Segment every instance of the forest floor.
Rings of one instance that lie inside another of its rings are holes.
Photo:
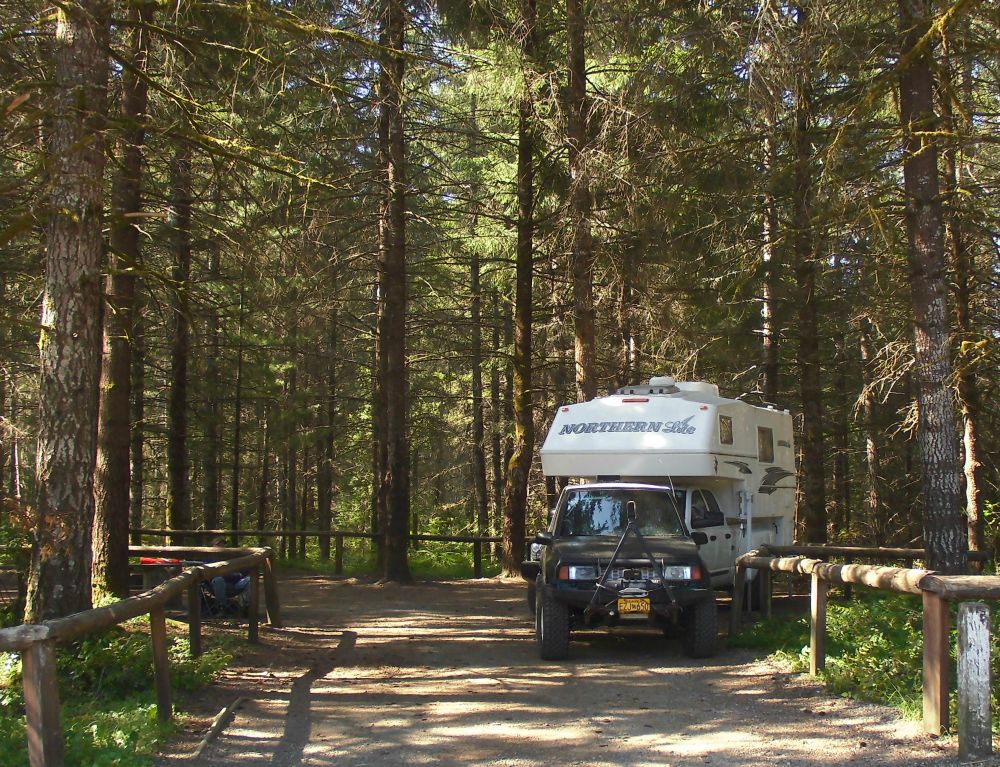
[[[428,582],[410,586],[387,586],[322,576],[285,574],[280,583],[284,629],[262,628],[261,644],[234,662],[215,686],[182,704],[191,713],[157,767],[248,767],[430,765],[525,767],[532,765],[642,766],[733,765],[955,765],[955,740],[930,738],[892,709],[833,696],[808,677],[790,673],[743,650],[725,649],[708,662],[686,659],[678,643],[650,630],[574,632],[570,661],[555,663],[538,660],[523,582],[496,580]],[[223,730],[195,757],[195,752],[218,711],[243,698]]]

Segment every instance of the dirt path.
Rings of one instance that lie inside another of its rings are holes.
[[[509,767],[536,765],[674,765],[954,765],[954,743],[940,743],[921,734],[916,723],[902,721],[889,709],[831,697],[809,679],[788,674],[741,651],[727,650],[707,664],[684,658],[676,641],[663,640],[657,633],[592,631],[575,634],[569,662],[549,663],[538,660],[521,583],[482,581],[383,587],[306,576],[283,579],[281,586],[286,630],[263,632],[263,646],[248,668],[232,670],[199,704],[206,716],[195,717],[159,766],[251,767],[417,765],[463,765]],[[220,735],[197,760],[191,755],[215,712],[239,697],[247,698]]]

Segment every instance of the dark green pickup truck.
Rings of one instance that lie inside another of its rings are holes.
[[[667,631],[680,627],[684,652],[693,657],[707,657],[714,653],[717,636],[717,611],[708,571],[698,552],[698,545],[707,542],[703,532],[688,533],[673,489],[665,486],[618,482],[567,486],[563,491],[548,529],[536,535],[534,550],[541,556],[522,563],[521,574],[534,588],[536,637],[542,659],[563,659],[568,655],[571,630],[577,628],[626,624],[655,625]]]

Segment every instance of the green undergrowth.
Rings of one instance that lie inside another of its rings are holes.
[[[473,578],[472,544],[463,543],[429,542],[408,551],[408,559],[411,572],[415,578],[438,580]],[[378,577],[378,572],[374,553],[367,551],[345,552],[343,575],[358,577]],[[335,573],[334,559],[323,560],[310,549],[306,558],[291,558],[278,560],[278,567],[313,573],[331,575]],[[488,556],[484,545],[483,568],[483,577],[494,577],[500,573],[500,562]]]
[[[127,628],[119,627],[57,647],[57,670],[67,765],[83,767],[140,767],[151,763],[158,747],[173,730],[173,725],[162,726],[158,722],[153,689],[152,651],[148,635],[140,631],[143,621],[134,621]],[[6,767],[27,767],[24,706],[20,655],[3,652],[0,656],[0,763]],[[194,691],[207,685],[231,659],[231,640],[224,640],[198,658],[189,657],[187,639],[174,637],[169,648],[171,688],[175,691]]]
[[[819,675],[828,688],[835,693],[888,704],[898,708],[907,717],[918,718],[922,711],[922,606],[919,597],[858,589],[853,600],[832,600],[828,603],[826,657],[826,670]],[[746,628],[738,635],[729,640],[729,645],[759,650],[789,664],[794,671],[807,672],[809,667],[809,616],[776,615]],[[1000,680],[1000,621],[994,611],[991,654],[993,679]],[[956,637],[954,627],[950,643],[952,675],[954,681]],[[1000,683],[995,680],[992,694],[994,712],[1000,700]],[[957,694],[952,688],[951,697],[952,722],[956,721],[954,716]],[[955,627],[954,606],[951,625]]]

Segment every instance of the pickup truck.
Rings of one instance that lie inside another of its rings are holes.
[[[572,629],[600,626],[653,625],[667,632],[680,627],[684,652],[691,657],[707,657],[714,654],[718,629],[717,609],[709,572],[697,549],[708,541],[704,533],[685,529],[678,492],[667,486],[616,482],[570,485],[563,490],[548,528],[537,534],[533,548],[541,557],[523,562],[520,572],[534,592],[536,641],[542,659],[557,660],[568,657]]]

